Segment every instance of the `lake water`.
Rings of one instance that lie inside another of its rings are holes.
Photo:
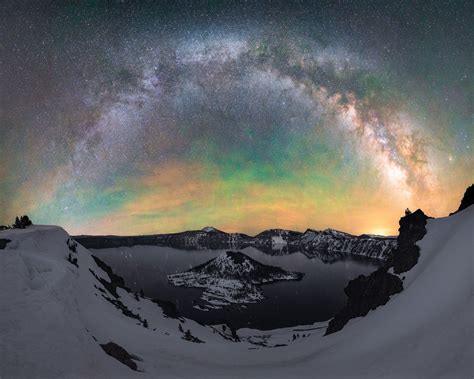
[[[325,263],[317,258],[309,258],[299,252],[280,256],[270,255],[253,248],[246,248],[239,251],[264,264],[277,266],[289,271],[297,271],[305,274],[301,281],[287,281],[268,284],[261,286],[265,299],[256,304],[232,305],[206,311],[197,310],[195,306],[204,302],[200,299],[202,289],[176,287],[168,283],[167,275],[182,272],[216,257],[227,250],[204,250],[194,251],[152,246],[136,246],[106,249],[92,250],[94,254],[111,266],[114,271],[124,278],[126,285],[136,292],[143,290],[145,296],[157,299],[171,301],[176,304],[179,311],[183,316],[204,324],[227,323],[235,328],[250,327],[264,330],[299,325],[306,325],[330,319],[346,302],[346,296],[343,290],[348,281],[362,274],[368,274],[376,270],[382,262],[349,258],[332,263]]]

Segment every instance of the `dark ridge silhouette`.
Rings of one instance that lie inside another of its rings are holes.
[[[471,184],[466,190],[462,199],[459,207],[457,211],[456,211],[451,214],[454,214],[463,210],[474,204],[474,184]]]

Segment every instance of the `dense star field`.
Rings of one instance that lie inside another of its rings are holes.
[[[366,2],[322,5],[315,2],[203,2],[90,2],[62,5],[58,2],[10,2],[1,5],[0,223],[11,223],[15,215],[27,213],[35,223],[61,224],[72,234],[132,234],[177,231],[212,225],[224,230],[254,233],[270,227],[297,229],[332,227],[355,233],[396,234],[399,218],[406,207],[423,209],[428,215],[443,216],[456,209],[466,187],[474,181],[473,134],[473,8],[470,2]]]

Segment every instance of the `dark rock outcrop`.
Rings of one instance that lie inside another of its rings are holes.
[[[382,267],[368,276],[361,275],[355,279],[351,280],[348,285],[344,290],[348,298],[347,302],[344,308],[339,311],[329,323],[325,334],[327,335],[341,330],[347,323],[351,319],[358,317],[365,316],[369,311],[386,304],[392,295],[399,293],[403,290],[403,281],[396,275],[389,273],[388,270],[392,267],[395,274],[399,274],[410,270],[418,261],[420,254],[420,249],[415,243],[423,238],[426,233],[426,224],[428,217],[419,209],[413,213],[409,212],[403,217],[400,220],[399,236],[397,238],[397,246],[393,253],[392,258]]]
[[[106,344],[99,344],[106,353],[131,369],[137,372],[137,365],[134,360],[138,360],[136,356],[129,354],[124,348],[113,342],[110,342]]]
[[[458,209],[455,213],[459,212],[467,208],[473,204],[474,204],[474,184],[473,184],[467,188],[461,201],[461,203]]]
[[[96,276],[96,277],[101,283],[115,298],[119,298],[119,297],[116,291],[118,287],[130,292],[131,290],[127,287],[125,285],[124,279],[113,272],[112,268],[96,256],[92,255],[92,257],[97,265],[109,276],[110,282]]]
[[[10,242],[12,241],[8,239],[0,239],[0,249],[5,249],[6,245]]]
[[[422,239],[426,233],[426,222],[429,217],[424,214],[422,210],[418,209],[417,211],[408,214],[401,218],[400,221],[399,235],[397,239],[397,248],[394,253],[392,260],[389,263],[388,267],[393,267],[394,273],[399,274],[409,270],[418,262],[420,249],[416,244],[416,242]]]
[[[367,276],[361,275],[355,279],[350,281],[348,285],[344,290],[348,298],[347,305],[330,321],[326,331],[326,335],[336,332],[342,329],[347,323],[351,319],[364,316],[371,310],[375,309],[379,306],[386,304],[389,300],[391,295],[397,294],[403,290],[402,280],[398,276],[387,273],[387,268],[381,268]]]

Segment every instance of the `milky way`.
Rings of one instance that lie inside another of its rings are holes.
[[[80,5],[5,4],[2,15],[6,43],[2,53],[0,168],[0,222],[7,223],[17,214],[28,213],[35,222],[61,224],[72,233],[105,233],[128,234],[175,231],[212,225],[230,231],[254,233],[271,226],[296,229],[333,227],[356,233],[395,233],[403,209],[420,207],[435,217],[455,209],[463,190],[473,179],[472,30],[472,10],[468,2],[382,5],[364,4],[319,6],[316,2],[279,3],[203,4],[192,2],[129,3],[125,2]]]

